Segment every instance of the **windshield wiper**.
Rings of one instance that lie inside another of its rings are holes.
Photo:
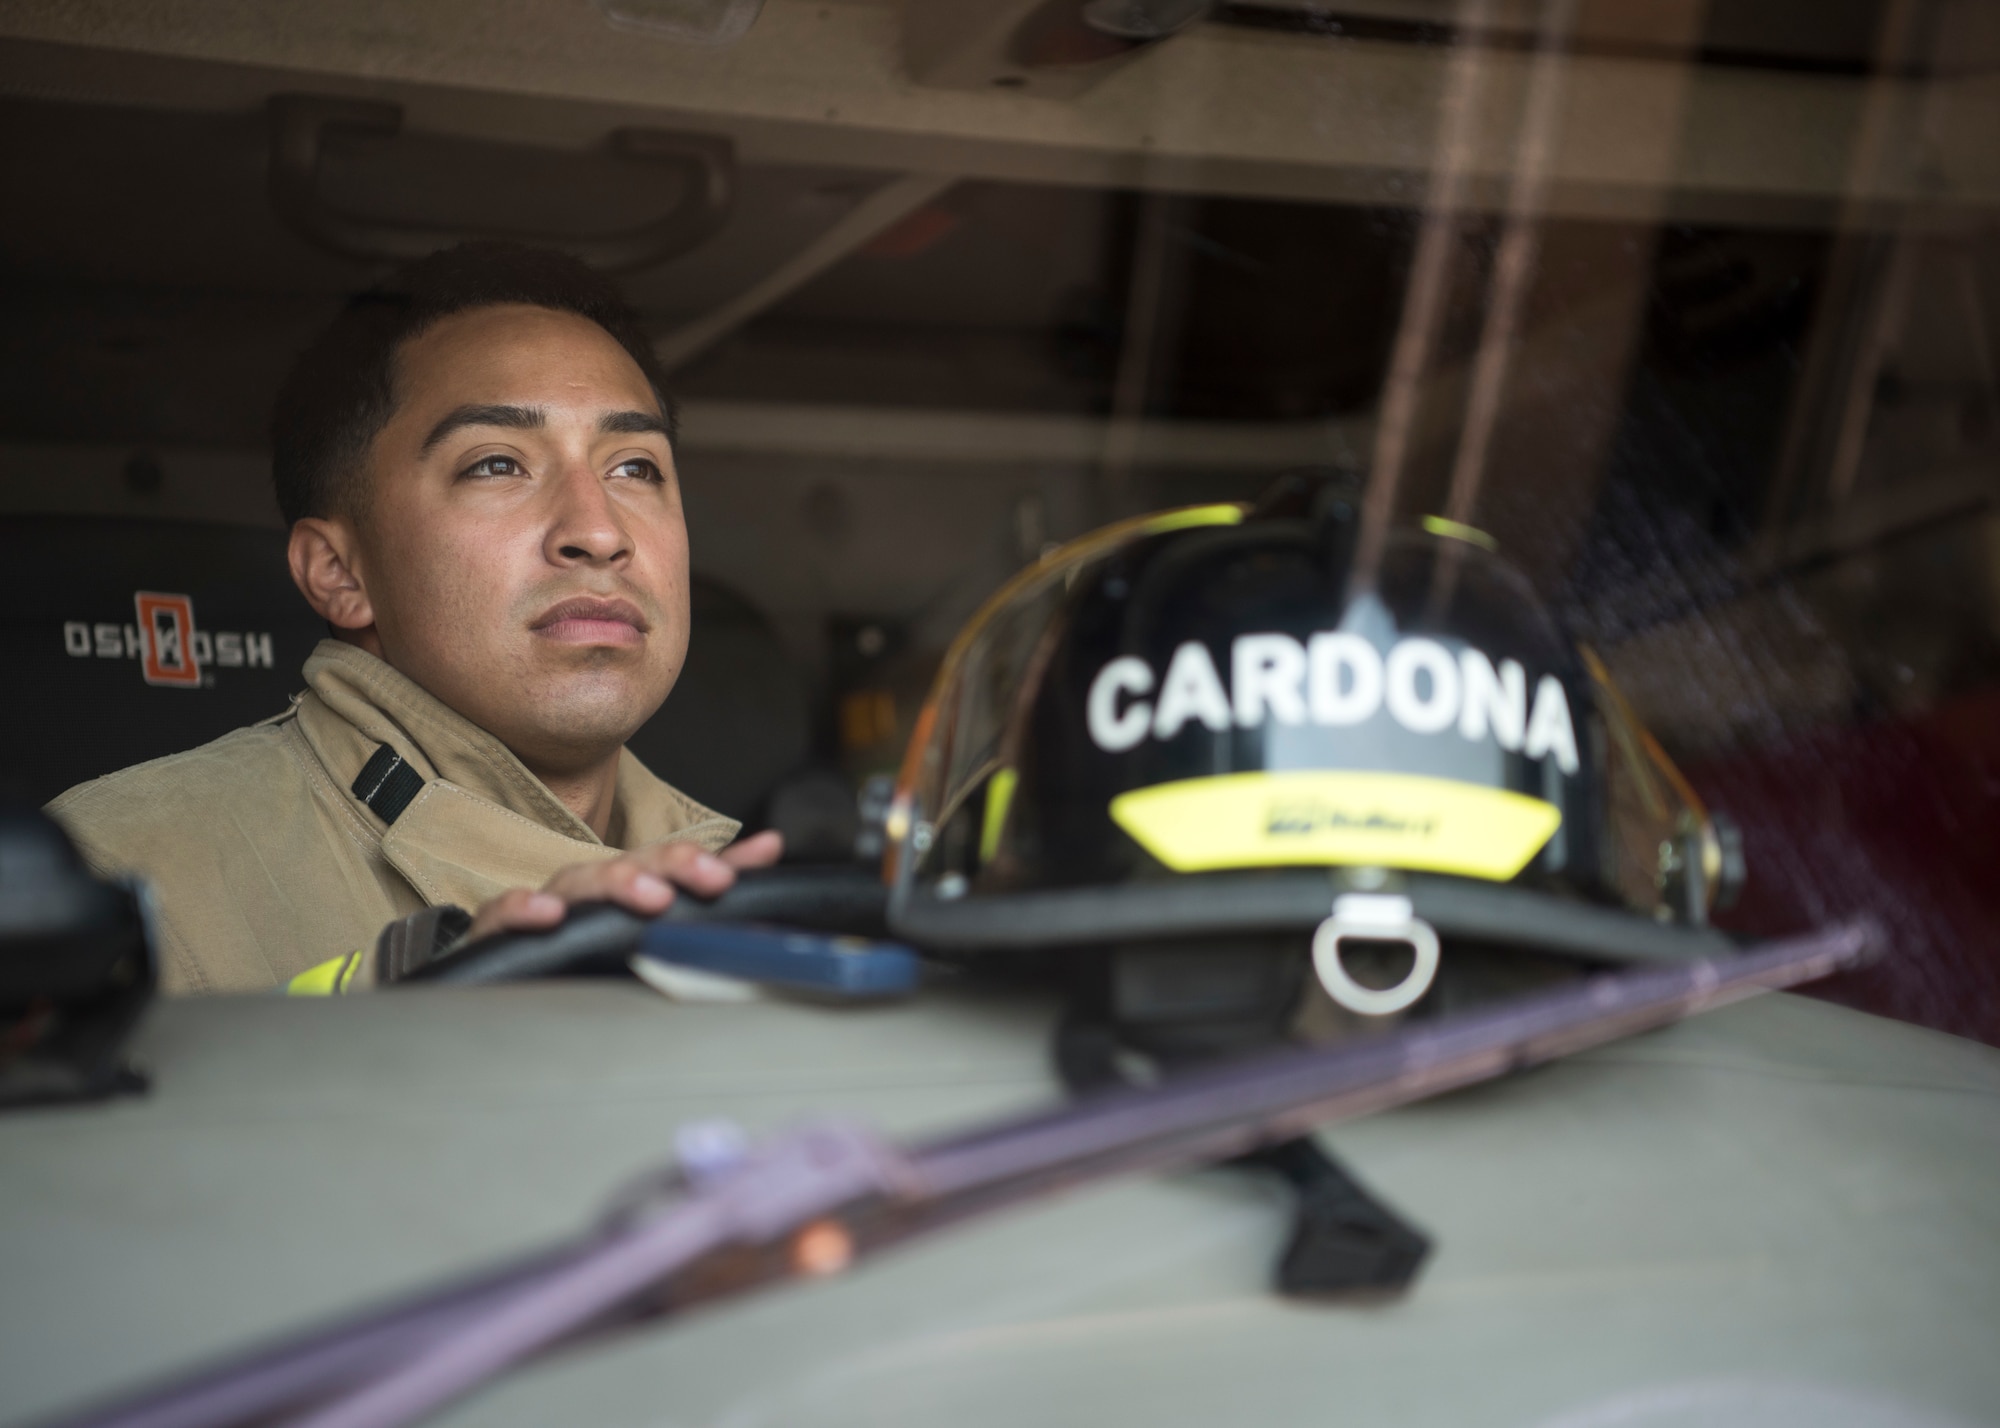
[[[782,1280],[835,1273],[868,1254],[973,1217],[1116,1175],[1198,1166],[1291,1139],[1320,1126],[1415,1101],[1588,1049],[1763,992],[1820,978],[1866,959],[1878,933],[1859,923],[1766,944],[1739,955],[1604,975],[1546,994],[1331,1049],[1290,1049],[1186,1074],[1157,1087],[1115,1091],[950,1138],[902,1148],[850,1123],[813,1124],[747,1148],[711,1138],[709,1153],[690,1156],[587,1240],[374,1312],[114,1405],[62,1420],[62,1428],[222,1428],[277,1421],[313,1428],[386,1428],[413,1422],[552,1349]]]

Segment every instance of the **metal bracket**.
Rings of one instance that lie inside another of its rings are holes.
[[[1312,945],[1314,967],[1324,988],[1337,1004],[1360,1015],[1383,1016],[1407,1009],[1427,992],[1435,979],[1441,956],[1439,937],[1431,924],[1416,916],[1409,898],[1396,894],[1347,893],[1334,900],[1332,914],[1315,930]],[[1341,946],[1345,940],[1404,943],[1411,947],[1415,958],[1408,976],[1393,988],[1371,989],[1354,980],[1342,961]]]

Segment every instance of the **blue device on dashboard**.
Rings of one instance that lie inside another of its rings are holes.
[[[914,990],[918,979],[918,957],[903,945],[763,925],[655,921],[643,933],[637,955],[704,972],[773,987],[845,998],[873,998],[900,995]]]

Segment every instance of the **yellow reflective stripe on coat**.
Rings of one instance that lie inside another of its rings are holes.
[[[1560,810],[1545,801],[1515,792],[1431,777],[1378,771],[1313,770],[1242,773],[1177,781],[1120,794],[1109,805],[1113,820],[1159,861],[1178,872],[1279,865],[1364,865],[1439,872],[1499,881],[1512,879],[1547,842],[1561,823]]]
[[[286,994],[297,996],[338,995],[344,991],[361,962],[363,953],[357,950],[321,963],[295,976],[286,984]]]

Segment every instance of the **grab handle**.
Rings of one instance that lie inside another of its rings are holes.
[[[633,164],[678,175],[683,181],[682,200],[664,217],[630,230],[590,237],[483,229],[455,229],[358,216],[333,209],[319,196],[318,179],[325,138],[333,130],[390,138],[402,130],[402,109],[396,104],[308,95],[284,95],[271,98],[270,193],[275,212],[302,236],[329,250],[368,261],[408,261],[471,238],[497,238],[557,247],[607,272],[654,266],[695,249],[720,227],[732,206],[735,164],[729,138],[633,128],[615,130],[609,141],[610,153]]]

